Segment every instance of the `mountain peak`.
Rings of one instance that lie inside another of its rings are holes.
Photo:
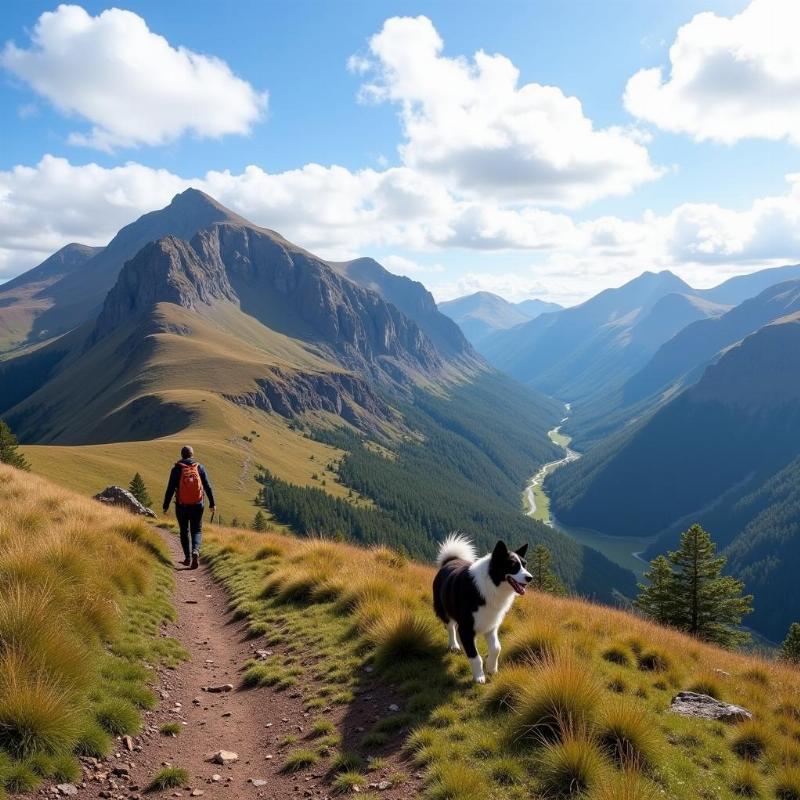
[[[170,202],[169,207],[184,210],[190,212],[195,212],[201,209],[207,208],[211,208],[231,218],[240,219],[240,217],[228,209],[211,196],[196,188],[191,187],[175,195]]]

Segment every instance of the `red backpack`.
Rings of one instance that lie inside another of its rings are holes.
[[[195,505],[203,502],[204,494],[202,482],[199,471],[199,464],[195,463],[188,464],[181,462],[176,462],[181,470],[177,491],[177,503],[180,505]]]

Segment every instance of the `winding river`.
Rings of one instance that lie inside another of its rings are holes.
[[[641,577],[648,563],[640,555],[654,539],[644,538],[609,536],[590,529],[573,527],[559,522],[550,512],[550,502],[544,488],[544,482],[547,476],[563,465],[580,458],[582,454],[568,447],[572,438],[562,432],[562,428],[570,416],[571,406],[568,402],[565,406],[565,416],[556,427],[549,431],[548,435],[552,442],[562,448],[564,452],[563,457],[543,465],[530,480],[523,493],[523,497],[526,514],[560,531],[579,543],[599,551],[615,563],[634,572],[637,577]]]

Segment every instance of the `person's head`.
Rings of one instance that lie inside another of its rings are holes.
[[[182,447],[181,452],[181,457],[184,459],[192,458],[194,454],[193,448],[187,445]]]

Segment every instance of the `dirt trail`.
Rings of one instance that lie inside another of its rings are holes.
[[[85,772],[86,787],[79,787],[79,798],[133,798],[145,794],[146,787],[165,763],[186,769],[191,777],[187,786],[158,793],[164,796],[198,796],[236,798],[281,798],[328,795],[320,770],[285,776],[279,772],[283,758],[277,747],[278,741],[291,733],[302,736],[297,726],[306,726],[308,716],[303,710],[300,698],[268,689],[241,689],[241,668],[246,659],[252,657],[257,645],[245,638],[246,623],[233,619],[224,590],[214,581],[206,567],[193,571],[177,566],[175,603],[179,618],[163,632],[181,641],[191,657],[174,670],[160,669],[159,708],[145,714],[142,735],[133,738],[134,751],[128,751],[123,743],[111,759],[95,768],[90,765]],[[215,750],[234,751],[240,759],[227,767],[206,760]],[[167,722],[185,723],[177,738],[160,735],[159,727]],[[176,536],[163,534],[175,560],[182,557]],[[203,689],[233,683],[233,691],[211,693]],[[124,773],[127,766],[128,774],[114,775],[115,768]]]
[[[179,621],[164,628],[163,635],[178,639],[191,656],[176,669],[159,668],[155,690],[161,699],[158,708],[144,713],[141,733],[128,741],[118,739],[116,751],[106,761],[83,760],[83,780],[76,782],[78,798],[110,798],[114,800],[139,800],[150,797],[266,798],[272,800],[292,798],[331,798],[331,790],[324,762],[290,775],[279,772],[286,756],[293,748],[314,745],[306,740],[311,720],[322,715],[336,724],[347,749],[368,725],[386,714],[387,705],[400,700],[391,689],[367,675],[352,704],[310,713],[304,711],[300,691],[279,691],[269,688],[241,689],[241,674],[244,661],[255,656],[264,643],[246,638],[247,622],[234,620],[224,589],[214,581],[207,566],[194,571],[180,565],[176,567],[175,604]],[[409,775],[402,785],[387,786],[386,778],[399,767],[408,767],[394,745],[377,754],[385,756],[386,767],[367,776],[385,800],[397,800],[419,793],[421,774]],[[154,792],[146,791],[153,777],[166,765],[186,769],[191,778],[185,786]],[[220,749],[238,754],[237,762],[225,766],[207,760]],[[182,555],[177,537],[160,530],[177,565]],[[167,722],[178,722],[183,729],[177,737],[163,736],[158,729]],[[40,789],[39,796],[63,796],[74,793],[72,785],[60,793],[53,785]],[[221,693],[206,690],[228,684],[235,688]],[[297,737],[297,743],[288,747],[280,742],[287,736]],[[268,648],[269,657],[281,658],[280,648]]]

